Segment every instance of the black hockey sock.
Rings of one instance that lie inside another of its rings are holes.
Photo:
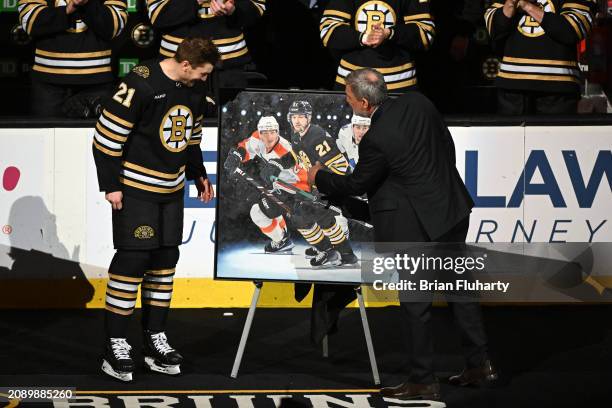
[[[107,338],[125,338],[127,333],[127,325],[135,307],[138,288],[149,265],[149,251],[141,251],[117,250],[109,268],[109,280],[107,284],[106,294],[105,319],[105,330]]]
[[[143,314],[142,325],[143,329],[155,332],[165,331],[167,318],[172,296],[173,288],[173,279],[175,272],[175,267],[178,261],[179,255],[179,251],[178,247],[163,247],[151,252],[151,269],[146,271],[142,288],[142,302]]]

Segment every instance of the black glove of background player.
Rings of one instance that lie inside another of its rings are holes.
[[[236,148],[231,148],[229,151],[223,166],[226,171],[231,175],[233,175],[244,159],[246,155],[246,151],[241,147]]]
[[[272,182],[271,177],[278,177],[283,168],[279,161],[273,159],[268,160],[270,161],[262,161],[260,165],[260,176],[267,186],[271,186]]]

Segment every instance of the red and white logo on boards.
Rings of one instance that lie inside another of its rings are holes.
[[[17,186],[21,175],[19,169],[13,166],[9,166],[3,171],[2,182],[3,190],[10,191],[14,190]]]

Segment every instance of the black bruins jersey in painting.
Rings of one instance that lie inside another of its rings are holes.
[[[245,41],[243,30],[255,24],[256,20],[264,13],[266,6],[265,0],[235,0],[236,11],[230,16],[215,16],[211,10],[209,1],[205,1],[200,5],[197,0],[146,0],[147,9],[150,20],[154,27],[162,32],[162,38],[160,48],[160,54],[165,57],[173,57],[179,44],[187,37],[197,37],[212,38],[220,53],[224,68],[240,67],[252,61]]]
[[[564,93],[575,93],[579,91],[580,75],[577,59],[576,44],[589,36],[594,22],[593,18],[596,5],[594,0],[537,0],[538,5],[544,10],[545,14],[541,24],[528,15],[518,12],[511,20],[503,14],[503,2],[495,2],[486,10],[485,17],[487,29],[494,40],[506,39],[504,54],[496,81],[497,86],[504,89],[527,90]]]
[[[66,0],[19,0],[18,7],[20,23],[23,29],[34,39],[36,44],[32,77],[44,82],[62,85],[87,85],[113,82],[111,64],[111,40],[121,33],[127,22],[126,0],[91,0],[79,7],[78,11],[70,15],[66,14]]]
[[[336,88],[344,88],[345,78],[351,71],[365,67],[374,68],[384,75],[387,86],[390,91],[404,90],[414,86],[417,82],[415,65],[412,52],[427,49],[431,46],[435,33],[435,26],[430,13],[429,0],[331,0],[324,12],[320,24],[320,36],[323,44],[334,52],[340,60],[336,78]],[[362,39],[370,31],[372,26],[381,23],[392,31],[390,37],[379,46],[375,48],[362,45]]]
[[[199,82],[191,88],[170,79],[163,72],[158,61],[153,61],[136,67],[119,85],[117,92],[110,98],[98,120],[94,130],[93,151],[97,169],[100,190],[105,192],[122,191],[126,194],[153,201],[168,201],[182,197],[186,177],[192,179],[206,175],[199,145],[201,140],[203,116],[200,112],[205,97],[204,82]]]
[[[307,170],[318,161],[334,173],[344,175],[347,171],[349,166],[347,160],[339,150],[333,138],[323,129],[319,125],[311,124],[304,136],[300,138],[299,134],[294,133],[292,137],[292,146],[303,168]]]

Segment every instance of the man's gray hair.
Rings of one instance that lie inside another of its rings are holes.
[[[388,96],[387,87],[383,75],[374,69],[370,68],[363,68],[351,72],[346,78],[346,83],[358,99],[362,99],[364,98],[374,107],[381,105]]]

